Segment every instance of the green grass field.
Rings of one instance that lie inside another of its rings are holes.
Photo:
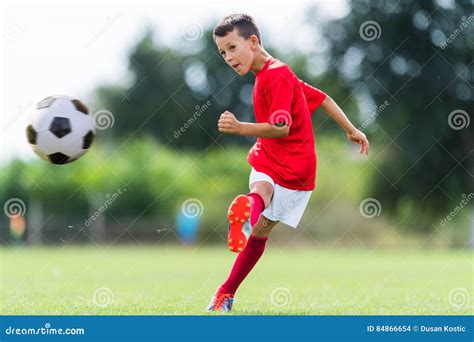
[[[437,314],[472,314],[473,279],[472,252],[466,250],[456,251],[420,250],[396,250],[327,249],[307,248],[280,249],[271,243],[263,258],[238,291],[233,314],[308,315],[335,315]],[[235,255],[223,248],[213,247],[186,248],[170,246],[150,247],[103,247],[25,248],[0,250],[2,314],[144,314],[148,315],[179,314],[207,314],[204,309],[218,284],[226,277]]]

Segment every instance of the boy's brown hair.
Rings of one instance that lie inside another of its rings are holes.
[[[232,14],[223,18],[221,22],[214,28],[213,33],[214,37],[223,37],[237,28],[239,35],[245,39],[247,39],[254,34],[259,39],[260,45],[261,43],[260,32],[254,20],[250,15],[244,14]]]

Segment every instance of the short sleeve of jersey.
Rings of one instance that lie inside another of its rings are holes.
[[[312,86],[301,80],[299,80],[305,96],[310,114],[313,114],[315,111],[321,104],[326,98],[327,96],[324,92]]]

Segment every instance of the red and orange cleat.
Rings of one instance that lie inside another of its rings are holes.
[[[232,310],[233,302],[234,302],[234,298],[232,295],[228,294],[217,294],[212,297],[212,298],[210,303],[207,308],[207,311],[215,311],[228,312]]]
[[[233,201],[229,208],[228,213],[229,226],[228,233],[228,247],[230,251],[239,253],[245,248],[247,241],[247,237],[245,233],[247,229],[250,234],[250,226],[249,222],[250,212],[250,202],[246,195],[238,195]]]

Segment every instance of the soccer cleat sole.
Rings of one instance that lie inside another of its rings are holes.
[[[238,253],[242,251],[246,247],[247,239],[245,235],[242,230],[242,228],[246,220],[248,220],[250,215],[250,202],[246,195],[238,195],[233,201],[229,208],[228,213],[229,228],[228,235],[228,247],[230,251]]]

